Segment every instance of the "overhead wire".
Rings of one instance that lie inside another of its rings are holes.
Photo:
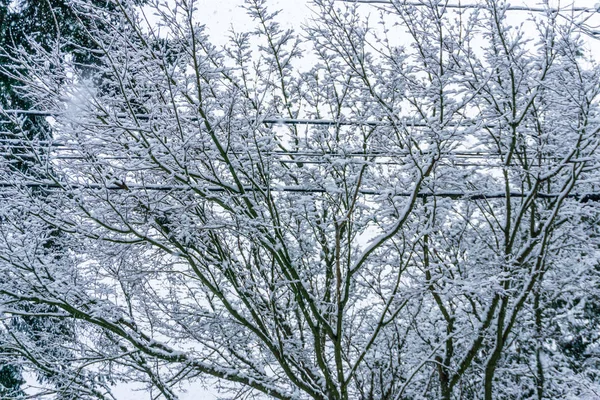
[[[358,151],[295,151],[273,150],[263,151],[256,149],[256,155],[245,151],[233,151],[229,153],[239,156],[252,155],[283,157],[292,157],[286,160],[278,159],[272,161],[295,164],[329,164],[328,158],[390,158],[405,157],[411,154],[407,151],[374,151],[370,152]],[[46,189],[69,188],[119,190],[150,190],[167,191],[191,190],[192,186],[176,185],[140,185],[124,184],[106,185],[89,183],[85,184],[74,184],[50,182],[0,182],[0,187],[20,186]],[[8,151],[0,154],[5,157],[35,158],[36,155],[13,153],[9,150],[21,150],[42,149],[49,151],[77,152],[81,150],[76,143],[67,143],[51,140],[25,140],[8,136],[0,139],[0,147]],[[268,117],[248,122],[255,123],[278,125],[355,126],[390,126],[390,122],[370,121],[341,121],[322,119],[297,119],[273,117]],[[489,163],[481,164],[457,160],[456,158],[463,158],[469,160],[484,160],[489,161],[491,157],[499,157],[503,154],[478,150],[454,150],[445,153],[444,161],[451,162],[453,166],[466,167],[495,167]],[[472,200],[499,198],[506,198],[506,193],[429,192],[417,194],[417,197],[443,197]],[[268,188],[248,187],[243,189],[248,192],[263,191],[309,193],[331,193],[329,189],[317,188],[277,186]],[[0,113],[16,115],[30,115],[47,117],[60,115],[60,113],[34,110],[0,110]],[[358,193],[365,195],[385,195],[401,197],[412,196],[407,192],[398,193],[377,189],[359,189]],[[91,156],[79,155],[54,155],[51,159],[66,160],[89,160]],[[96,154],[93,156],[108,160],[145,159],[141,156],[113,156]],[[587,199],[600,199],[600,194],[590,193],[576,193],[566,196],[570,198]],[[360,163],[371,163],[377,165],[402,165],[402,161],[377,161],[361,160]],[[407,127],[431,127],[424,122],[406,120],[401,122]],[[223,192],[232,190],[221,187],[204,187],[200,189],[209,192]],[[559,194],[548,194],[538,193],[539,198],[557,198]],[[214,150],[210,148],[191,147],[187,150],[205,151]],[[512,197],[526,197],[525,193],[516,192],[508,194]],[[148,120],[153,117],[149,115],[136,115],[137,119]],[[460,126],[471,127],[476,124],[455,123],[454,127]],[[562,159],[558,156],[544,155],[544,159]],[[124,118],[128,115],[116,115],[117,118]],[[89,146],[103,146],[99,142]],[[486,128],[494,128],[494,125],[487,125]],[[108,114],[101,117],[109,118]],[[322,158],[317,160],[309,158]]]
[[[0,187],[16,187],[14,186],[45,189],[67,189],[71,190],[84,189],[119,191],[164,191],[168,192],[177,191],[191,191],[197,193],[204,193],[227,192],[232,194],[241,195],[245,193],[260,192],[264,193],[271,192],[312,193],[333,194],[337,192],[330,189],[314,187],[287,186],[279,185],[271,187],[245,186],[242,190],[218,186],[180,185],[161,185],[145,184],[141,185],[121,183],[109,184],[85,183],[86,184],[47,182],[20,182],[16,183],[0,181]],[[502,199],[507,197],[507,192],[462,192],[458,191],[420,192],[415,195],[411,192],[399,192],[392,190],[370,189],[358,189],[357,192],[362,195],[385,196],[389,198],[400,197],[413,197],[422,198],[433,197],[450,198],[456,200],[477,200]],[[556,199],[562,197],[576,199],[583,202],[592,201],[600,201],[600,193],[587,192],[583,193],[570,193],[566,195],[559,193],[537,193],[536,197],[542,199]],[[518,192],[509,192],[508,196],[515,198],[523,198],[528,197],[530,193]]]
[[[340,151],[336,152],[330,151],[296,151],[270,150],[260,152],[261,155],[267,155],[297,157],[342,157],[346,158],[357,157],[384,157],[388,158],[408,156],[408,151],[401,152],[379,151]],[[277,117],[265,117],[247,122],[254,123],[258,122],[267,125],[304,125],[327,126],[392,126],[391,122],[377,121],[367,121],[316,119],[282,118]],[[455,157],[481,159],[487,159],[501,156],[501,154],[479,150],[455,150],[446,153],[450,157]],[[59,112],[32,110],[0,110],[7,115],[30,115],[47,117],[52,116],[58,116],[64,114]],[[43,146],[53,147],[61,149],[77,151],[77,148],[67,148],[72,144],[62,143],[58,141],[38,140],[31,142]],[[406,119],[398,122],[407,128],[431,127],[427,122]],[[476,126],[476,123],[450,122],[446,126],[453,127],[463,127],[467,128]],[[18,139],[0,139],[0,143],[18,144],[26,142]],[[135,114],[136,119],[149,120],[153,116],[146,114]],[[190,150],[205,151],[212,150],[207,148],[190,147]],[[132,117],[126,114],[117,114],[112,117],[121,118]],[[495,128],[495,125],[483,124],[482,128]],[[109,118],[109,115],[98,115],[97,118]],[[230,154],[241,155],[245,153],[232,151]],[[122,129],[131,129],[128,127],[115,127]],[[305,164],[315,161],[304,160]],[[5,145],[4,148],[18,148]],[[289,162],[297,162],[296,158]],[[198,120],[194,116],[191,120]],[[29,144],[24,144],[28,149]]]

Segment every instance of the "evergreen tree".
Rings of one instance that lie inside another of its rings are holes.
[[[16,2],[9,0],[0,0],[0,62],[5,72],[0,71],[0,112],[0,141],[0,152],[6,158],[11,169],[17,173],[29,175],[33,178],[43,178],[35,166],[36,160],[30,156],[29,140],[48,140],[52,138],[51,130],[45,116],[26,112],[36,109],[36,104],[24,94],[19,80],[11,73],[16,68],[12,62],[12,56],[21,51],[32,54],[38,46],[49,52],[58,41],[69,51],[80,70],[87,71],[92,65],[97,63],[90,49],[94,47],[86,32],[90,21],[85,21],[75,13],[68,0],[20,0]],[[27,332],[33,342],[44,349],[44,353],[56,353],[58,348],[48,341],[48,336],[59,340],[68,341],[73,332],[73,328],[68,321],[62,320],[44,319],[36,317],[13,317],[9,324],[10,328]],[[24,383],[18,357],[5,347],[0,337],[0,398],[18,398],[24,396],[21,387]],[[55,373],[39,369],[38,379],[53,385],[60,395],[61,384]],[[50,252],[57,252],[55,240],[61,232],[50,231],[43,246]],[[54,311],[46,309],[39,310],[39,306],[31,304],[19,304],[20,308],[29,312],[38,311]],[[113,6],[107,1],[97,0],[91,2],[109,12]],[[0,201],[10,201],[10,197],[0,193]],[[37,195],[44,196],[44,189],[37,189]]]

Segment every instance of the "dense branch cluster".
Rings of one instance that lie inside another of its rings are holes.
[[[11,129],[3,133],[0,181],[0,299],[2,320],[0,356],[34,370],[52,371],[59,392],[72,398],[113,398],[112,387],[122,381],[143,383],[154,398],[173,399],[191,381],[216,382],[234,398],[329,399],[598,398],[600,279],[597,197],[600,135],[598,112],[600,70],[586,54],[579,27],[553,10],[529,15],[523,26],[511,26],[503,0],[485,0],[470,8],[448,8],[436,1],[410,2],[396,0],[383,9],[375,27],[359,3],[314,0],[314,16],[300,33],[283,28],[264,0],[247,0],[245,8],[257,27],[253,32],[232,31],[227,46],[213,46],[202,24],[202,12],[192,0],[138,2],[118,0],[109,9],[75,0],[72,11],[91,21],[83,26],[93,67],[81,68],[60,36],[54,46],[5,49],[1,72],[22,83],[21,91],[45,117],[54,138],[32,135],[14,110],[1,114]],[[73,341],[57,340],[53,353],[40,345],[64,334],[60,329],[41,328],[34,338],[14,325],[33,317],[51,327],[67,320]]]

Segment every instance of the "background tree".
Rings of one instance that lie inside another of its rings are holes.
[[[557,12],[539,15],[529,22],[536,29],[530,34],[508,23],[506,3],[489,0],[469,9],[447,8],[444,4],[393,2],[381,18],[382,28],[373,29],[356,4],[314,1],[315,16],[301,36],[280,26],[264,0],[246,1],[246,9],[257,25],[251,33],[232,32],[229,44],[222,49],[210,44],[194,1],[182,1],[142,9],[124,0],[108,12],[87,1],[73,2],[74,15],[97,16],[85,31],[99,61],[93,72],[79,70],[60,44],[15,58],[14,74],[39,109],[50,114],[55,140],[51,153],[31,145],[29,151],[42,175],[2,173],[11,201],[2,208],[0,270],[11,282],[0,284],[7,314],[24,315],[11,301],[44,305],[37,318],[76,319],[76,341],[67,346],[70,368],[81,374],[58,374],[75,393],[110,398],[110,383],[122,379],[146,384],[152,395],[175,399],[179,385],[207,376],[220,379],[235,397],[261,395],[283,399],[544,398],[597,396],[598,386],[591,366],[582,373],[556,350],[565,341],[546,327],[567,327],[558,314],[572,312],[598,288],[585,284],[597,275],[596,237],[584,222],[598,217],[596,208],[583,201],[598,180],[598,68],[585,56],[577,24],[559,22]],[[61,357],[50,360],[23,333],[13,329],[7,339],[11,347],[48,368],[57,368]],[[61,231],[54,252],[43,250],[49,226]],[[149,8],[161,22],[147,22]],[[47,192],[43,199],[32,192],[41,186]],[[308,68],[301,64],[306,56],[314,60]]]
[[[48,139],[47,125],[44,118],[33,116],[25,116],[13,121],[4,118],[0,121],[2,132],[2,150],[4,156],[10,158],[9,166],[18,170],[25,171],[30,160],[24,160],[18,155],[24,153],[25,149],[14,145],[13,141],[15,137],[14,133],[25,133],[25,137],[29,138],[41,135],[43,139]],[[19,18],[13,7],[17,6],[12,2],[4,0],[0,6],[0,47],[6,49],[10,42],[25,44],[21,23],[28,20]],[[17,398],[25,395],[20,388],[24,381],[21,374],[21,368],[17,363],[1,362],[0,367],[0,394],[3,398]],[[0,103],[3,109],[20,109],[25,110],[33,108],[31,102],[18,92],[19,83],[4,74],[0,74]],[[15,354],[7,348],[2,348],[2,360],[15,360]],[[24,325],[10,322],[11,328],[24,327]],[[2,62],[7,63],[5,57]]]
[[[5,69],[0,75],[0,105],[2,110],[10,110],[0,116],[0,145],[8,170],[18,174],[26,174],[33,180],[44,179],[48,172],[38,166],[44,162],[38,157],[32,157],[31,146],[52,139],[52,131],[45,116],[36,114],[35,110],[39,108],[34,99],[27,95],[23,80],[19,79],[19,73],[30,78],[28,70],[16,71],[14,58],[20,55],[31,55],[39,51],[52,53],[58,40],[62,43],[63,56],[71,58],[73,67],[83,74],[90,74],[99,60],[93,56],[94,45],[86,31],[92,19],[83,15],[77,15],[65,0],[45,0],[39,1],[22,0],[18,1],[3,1],[0,5],[0,61]],[[68,359],[68,351],[55,351],[57,341],[69,342],[73,340],[74,328],[70,321],[44,318],[27,315],[27,313],[56,312],[56,307],[35,305],[30,302],[22,301],[17,305],[24,314],[10,318],[7,323],[10,328],[22,330],[28,334],[33,346],[38,347],[42,357]],[[56,378],[55,368],[48,368],[6,346],[2,351],[2,363],[0,367],[0,384],[7,389],[0,392],[2,398],[18,398],[25,395],[19,387],[25,383],[21,375],[21,363],[25,362],[29,368],[34,370],[41,381],[53,384],[60,398],[71,398],[61,379]],[[49,253],[59,253],[55,246],[56,238],[61,232],[48,225],[48,233],[42,245]],[[115,5],[105,1],[94,1],[100,9],[111,10]],[[2,202],[11,202],[10,193],[3,193]],[[45,194],[44,188],[38,188],[34,191],[42,198]],[[51,67],[60,69],[60,59]]]

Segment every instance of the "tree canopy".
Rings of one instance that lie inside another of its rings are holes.
[[[82,20],[80,47],[96,61],[84,69],[68,35],[58,35],[41,46],[33,35],[26,50],[11,48],[0,71],[20,83],[22,94],[35,108],[3,110],[3,117],[18,127],[24,115],[37,115],[53,130],[52,138],[21,128],[11,132],[26,147],[20,158],[34,160],[28,171],[7,168],[10,158],[0,160],[0,301],[4,325],[1,339],[20,368],[49,371],[60,384],[60,392],[78,398],[112,398],[116,382],[143,384],[151,398],[175,399],[190,381],[216,385],[230,398],[327,399],[526,399],[598,397],[600,281],[598,219],[599,118],[600,69],[585,49],[581,25],[554,8],[528,14],[522,25],[512,23],[509,4],[499,0],[483,0],[470,7],[446,7],[446,2],[394,0],[377,9],[379,18],[364,12],[364,4],[323,0],[312,1],[313,16],[300,33],[282,26],[266,0],[247,0],[244,7],[256,26],[249,32],[232,30],[227,45],[215,46],[205,30],[201,5],[191,0],[137,2],[122,0],[109,3],[73,0],[65,10]],[[32,317],[48,324],[33,339],[10,322]],[[57,321],[69,321],[73,341],[55,341]],[[38,343],[54,343],[52,353]]]

